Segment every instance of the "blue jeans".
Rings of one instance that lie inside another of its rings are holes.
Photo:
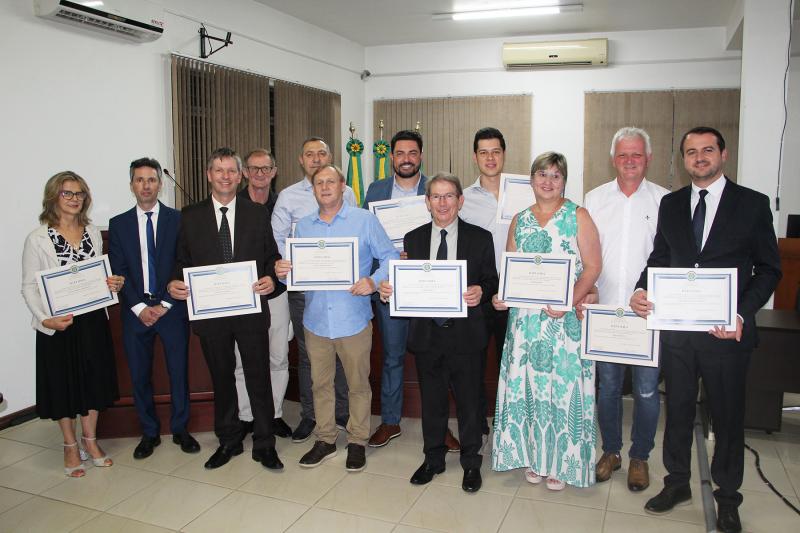
[[[632,445],[629,451],[629,457],[646,461],[654,445],[654,440],[660,409],[660,401],[658,389],[659,368],[638,366],[631,365],[634,403],[634,411],[631,435]],[[627,365],[597,361],[596,365],[599,384],[597,403],[599,426],[602,438],[602,450],[607,453],[619,453],[622,448],[622,417],[623,413],[622,390],[625,372]]]
[[[404,362],[409,321],[405,318],[390,318],[389,306],[380,302],[377,297],[373,297],[375,311],[378,321],[383,349],[383,361],[381,381],[381,422],[387,424],[396,425],[400,423],[403,398]]]

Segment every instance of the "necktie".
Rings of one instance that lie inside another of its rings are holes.
[[[147,291],[153,297],[157,292],[156,267],[155,256],[156,258],[156,251],[154,229],[152,218],[153,212],[151,211],[145,213],[147,217],[146,226],[147,255],[148,275],[148,284]]]
[[[447,260],[447,246],[446,239],[447,231],[443,228],[440,233],[441,237],[440,244],[437,251],[436,260]],[[449,318],[433,318],[434,322],[439,326],[441,326],[447,322]]]
[[[709,192],[706,190],[699,190],[699,201],[694,211],[692,219],[692,224],[698,255],[702,249],[702,243],[704,228],[704,224],[706,213],[706,206],[705,197]]]
[[[226,213],[229,209],[226,207],[219,207],[222,214],[220,226],[218,234],[218,238],[221,250],[222,250],[223,262],[227,263],[232,261],[233,257],[230,229]]]
[[[437,251],[436,260],[447,260],[447,241],[446,243],[447,230],[443,229],[440,231],[441,239],[440,244]]]

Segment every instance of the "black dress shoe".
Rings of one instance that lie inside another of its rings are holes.
[[[143,436],[133,452],[133,457],[136,459],[143,459],[148,457],[153,454],[154,447],[160,445],[161,441],[160,436],[154,436],[156,437]]]
[[[285,467],[280,460],[274,447],[268,448],[253,450],[252,455],[253,460],[261,463],[266,468],[272,470],[281,470]]]
[[[649,500],[645,506],[645,510],[652,514],[662,514],[671,511],[675,506],[690,502],[691,498],[691,488],[687,485],[681,485],[677,486],[665,486],[659,494]]]
[[[740,518],[738,512],[738,508],[735,506],[720,505],[718,510],[717,527],[717,531],[724,533],[740,533],[742,529]]]
[[[241,442],[236,445],[230,446],[220,446],[210,458],[206,462],[203,466],[207,469],[216,469],[228,463],[232,457],[239,455],[243,452],[243,446]]]
[[[287,438],[292,436],[292,430],[290,426],[281,418],[275,418],[273,421],[273,432],[274,436],[283,438]]]
[[[477,492],[481,488],[482,484],[482,480],[479,468],[469,468],[464,471],[463,479],[462,484],[462,489],[466,492]]]
[[[428,483],[433,479],[434,475],[440,474],[445,471],[445,465],[435,467],[425,462],[415,472],[410,479],[410,483],[417,485],[423,485]]]
[[[182,432],[173,435],[172,439],[174,443],[180,445],[181,450],[185,453],[193,454],[199,452],[201,448],[197,441],[190,433],[186,432]]]

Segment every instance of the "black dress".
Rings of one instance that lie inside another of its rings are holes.
[[[36,406],[38,416],[43,419],[73,418],[77,415],[87,415],[89,410],[104,410],[119,398],[113,345],[105,310],[101,309],[74,317],[74,323],[64,331],[56,331],[52,336],[37,331],[36,344]],[[48,228],[48,234],[53,242],[61,266],[97,256],[88,233],[84,231],[79,249],[75,249],[54,228]]]

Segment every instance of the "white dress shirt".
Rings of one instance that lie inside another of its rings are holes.
[[[157,288],[153,287],[149,287],[149,276],[148,253],[146,229],[147,225],[147,216],[145,211],[137,204],[136,208],[142,272],[143,278],[144,291],[149,294],[154,294]],[[153,213],[151,217],[154,234],[154,243],[157,233],[158,216],[160,208],[159,202],[156,202],[155,206],[149,211]],[[141,312],[148,306],[144,303],[139,303],[131,307],[131,311],[138,317]],[[171,304],[162,300],[161,305],[167,309],[171,308]]]
[[[438,250],[441,240],[441,230],[444,229],[448,232],[445,239],[447,246],[447,260],[457,260],[458,219],[457,216],[456,219],[450,224],[444,228],[440,227],[434,222],[432,224],[431,236],[430,259],[435,260],[437,256]]]
[[[617,179],[591,190],[585,197],[585,206],[598,229],[602,251],[602,271],[597,282],[600,303],[606,305],[627,306],[635,286],[653,248],[653,240],[656,232],[659,206],[663,196],[669,193],[668,190],[644,179],[637,190],[629,198],[620,190]]]
[[[499,273],[503,253],[506,249],[507,240],[510,224],[497,223],[497,200],[492,192],[482,187],[479,178],[473,184],[464,190],[464,203],[459,215],[464,221],[488,230],[492,233],[495,255],[496,268]]]
[[[236,196],[226,205],[219,202],[212,195],[212,202],[213,204],[218,232],[221,225],[222,217],[222,212],[220,211],[220,207],[227,207],[226,217],[228,222],[230,233],[232,253],[235,253],[234,230],[235,225],[236,201]]]
[[[725,176],[723,175],[705,189],[708,193],[705,198],[706,210],[703,233],[701,250],[705,245],[718,208],[719,204],[726,182]],[[696,207],[699,202],[699,192],[701,188],[696,186],[693,181],[691,186],[690,211],[692,217]]]

